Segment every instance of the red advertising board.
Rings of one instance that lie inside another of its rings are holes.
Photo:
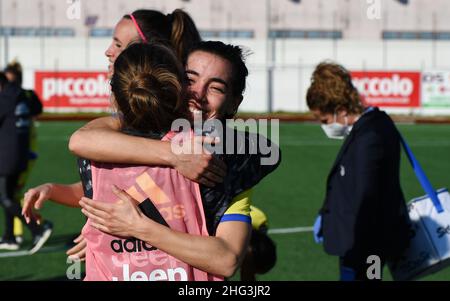
[[[390,72],[356,71],[352,73],[353,83],[363,97],[365,104],[382,107],[419,107],[420,103],[421,83],[421,76],[420,72]]]
[[[35,90],[43,102],[44,109],[69,110],[78,110],[82,109],[87,110],[92,109],[99,110],[106,110],[110,105],[110,87],[106,72],[72,72],[68,71],[60,72],[45,72],[37,71],[35,74]]]

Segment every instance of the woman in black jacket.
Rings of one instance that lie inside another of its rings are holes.
[[[2,87],[0,94],[0,205],[4,208],[5,214],[5,228],[3,236],[0,239],[0,250],[15,250],[19,249],[19,245],[16,240],[13,229],[14,221],[14,217],[18,217],[23,221],[25,221],[21,213],[21,206],[15,199],[15,194],[17,190],[19,175],[26,169],[29,157],[30,128],[32,116],[28,98],[24,97],[22,89],[17,84],[9,83]],[[27,225],[33,237],[32,247],[29,251],[33,253],[40,249],[49,237],[52,231],[52,224],[47,222],[41,225],[39,225],[34,221]]]
[[[381,269],[385,262],[399,256],[408,244],[409,222],[406,205],[400,184],[399,172],[400,164],[400,137],[395,125],[387,114],[375,107],[363,107],[360,96],[352,83],[350,74],[344,67],[331,63],[321,63],[316,68],[312,76],[312,82],[307,94],[307,102],[311,111],[322,124],[322,128],[329,138],[345,139],[327,179],[326,194],[323,206],[320,211],[321,225],[318,235],[322,236],[325,250],[328,254],[340,257],[340,266],[341,280],[367,280],[368,257],[375,254],[380,259]]]

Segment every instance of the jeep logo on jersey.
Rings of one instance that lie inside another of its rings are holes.
[[[365,104],[370,105],[384,107],[418,107],[420,103],[421,76],[420,72],[384,72],[362,71],[352,72],[353,83],[364,98]]]
[[[44,109],[51,110],[68,111],[78,109],[86,109],[106,111],[110,105],[110,87],[106,72],[35,72],[35,88],[36,92],[43,101]]]

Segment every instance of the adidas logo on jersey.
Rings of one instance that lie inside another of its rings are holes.
[[[116,253],[121,253],[125,252],[130,253],[145,251],[153,251],[157,249],[157,248],[148,245],[143,241],[139,240],[135,238],[128,238],[130,239],[122,240],[118,239],[114,240],[112,240],[110,245],[112,250]]]

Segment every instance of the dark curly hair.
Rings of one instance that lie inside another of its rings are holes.
[[[345,110],[349,113],[361,113],[363,110],[363,106],[360,95],[352,83],[352,79],[349,71],[342,66],[338,64],[330,62],[321,62],[316,68],[312,75],[311,84],[307,92],[307,103],[310,110],[318,110],[323,113],[334,113],[339,110]]]

